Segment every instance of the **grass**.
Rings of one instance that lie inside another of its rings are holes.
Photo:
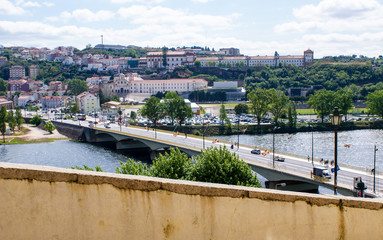
[[[63,138],[58,139],[52,138],[45,138],[37,140],[25,140],[20,138],[16,138],[16,137],[9,140],[7,140],[3,143],[1,140],[0,145],[5,145],[18,144],[22,144],[39,143],[48,143],[53,142],[57,140],[68,140],[66,139],[61,139]]]

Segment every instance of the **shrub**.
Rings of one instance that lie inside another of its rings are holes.
[[[42,121],[41,117],[37,115],[35,115],[30,121],[30,123],[35,125],[36,126],[40,125]]]

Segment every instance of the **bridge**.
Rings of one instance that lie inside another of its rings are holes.
[[[101,124],[91,128],[87,122],[80,122],[71,120],[55,121],[54,123],[58,130],[65,133],[69,129],[78,129],[78,134],[82,133],[83,139],[91,143],[99,143],[113,145],[116,150],[140,150],[149,151],[152,159],[160,153],[169,150],[170,147],[176,147],[191,156],[201,153],[201,149],[213,146],[226,146],[231,152],[235,153],[255,171],[270,181],[274,182],[272,188],[283,190],[304,190],[304,188],[315,186],[321,186],[328,189],[330,194],[333,187],[333,180],[327,181],[323,179],[314,179],[311,173],[313,165],[304,158],[295,157],[288,155],[279,155],[285,158],[285,162],[280,162],[276,161],[272,164],[272,154],[266,155],[267,156],[251,154],[252,147],[242,145],[238,148],[230,149],[230,143],[226,142],[218,142],[211,139],[194,136],[186,136],[182,134],[177,135],[172,132],[165,131],[132,126],[119,126],[116,124],[110,124],[110,128],[106,128]],[[342,171],[338,171],[338,192],[343,195],[348,196],[352,195],[354,177],[363,176],[364,182],[372,182],[372,179],[366,179],[365,173],[352,169],[348,169],[342,166]],[[381,191],[383,181],[378,181],[383,178],[379,175],[377,178],[376,190]],[[296,185],[292,184],[297,182],[301,183]],[[370,190],[373,186],[368,186]]]

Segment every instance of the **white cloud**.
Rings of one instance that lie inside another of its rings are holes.
[[[25,14],[25,12],[23,8],[16,6],[11,2],[7,0],[0,0],[0,14],[9,15],[20,15]]]
[[[55,4],[51,2],[43,2],[42,4],[47,7],[51,7],[55,6]]]
[[[194,15],[182,10],[176,10],[159,6],[154,7],[150,8],[145,6],[135,5],[128,8],[120,8],[117,13],[123,18],[132,20],[130,22],[134,24],[145,25],[143,24],[152,25],[154,23],[158,25],[162,25],[164,27],[168,27],[168,25],[187,26],[193,25],[199,27],[207,27],[215,29],[224,29],[229,28],[233,26],[232,22],[232,18],[239,16],[234,14],[230,17],[219,16],[198,14],[194,14]]]
[[[156,4],[161,3],[167,1],[165,0],[110,0],[112,4],[113,3],[120,4],[132,3],[136,2],[142,4]]]
[[[64,19],[74,19],[81,22],[95,22],[108,20],[114,17],[114,13],[110,11],[102,10],[99,11],[94,13],[88,9],[77,9],[71,12],[69,12],[65,11],[60,14],[60,17]],[[52,21],[55,18],[51,18]]]
[[[192,2],[203,3],[207,3],[208,2],[215,1],[213,0],[192,0]]]
[[[26,1],[28,2],[23,2],[22,5],[24,7],[41,7],[41,6],[38,2]]]

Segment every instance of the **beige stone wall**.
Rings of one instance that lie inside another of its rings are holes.
[[[71,170],[37,166],[0,163],[0,239],[143,239],[278,239],[383,239],[383,202],[378,200],[365,200],[276,191],[224,185],[180,181],[134,176]]]

